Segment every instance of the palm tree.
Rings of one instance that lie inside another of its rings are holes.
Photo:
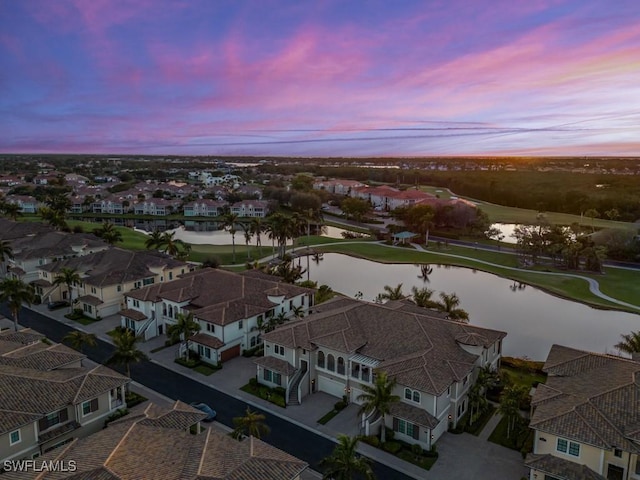
[[[303,317],[305,312],[304,308],[300,305],[295,307],[291,310],[294,316],[298,319]]]
[[[237,231],[236,228],[236,224],[238,220],[238,215],[233,213],[228,213],[223,216],[222,221],[222,229],[227,229],[232,237],[232,261],[235,265],[236,260],[235,251],[235,235]]]
[[[5,264],[6,260],[10,260],[14,258],[13,251],[11,246],[9,242],[5,240],[0,240],[0,262],[2,265],[2,275],[6,274],[6,266]]]
[[[362,404],[358,414],[370,414],[377,411],[383,418],[381,434],[381,440],[383,444],[386,439],[386,416],[389,412],[392,404],[400,401],[400,397],[392,393],[397,381],[388,377],[387,373],[382,371],[378,373],[372,386],[366,385],[362,386],[363,393],[358,396],[357,400],[363,403]]]
[[[138,339],[131,330],[125,329],[116,334],[113,338],[113,341],[116,348],[113,354],[107,362],[109,364],[125,365],[126,369],[126,373],[128,377],[131,377],[130,370],[130,364],[139,362],[147,359],[146,354],[136,348],[136,344]]]
[[[75,330],[63,337],[63,341],[67,341],[72,347],[82,353],[84,345],[91,347],[95,347],[97,344],[96,335]]]
[[[590,218],[591,220],[592,232],[595,232],[594,218],[599,218],[600,214],[597,209],[591,208],[584,212],[584,215]]]
[[[250,225],[250,229],[251,233],[256,239],[256,247],[258,250],[261,246],[261,234],[265,232],[266,226],[263,221],[261,217],[256,217],[251,220]]]
[[[509,385],[504,388],[500,400],[499,410],[507,419],[507,438],[508,438],[517,425],[518,421],[521,419],[519,411],[519,407],[522,400],[528,393],[525,386],[519,385]]]
[[[470,412],[469,421],[469,425],[472,425],[475,420],[474,410],[478,413],[482,411],[486,406],[488,402],[486,398],[483,394],[481,385],[476,382],[469,390],[467,395],[468,399]]]
[[[56,287],[65,284],[69,293],[69,300],[70,308],[69,313],[73,313],[73,300],[72,285],[81,283],[81,278],[79,274],[75,269],[65,267],[60,270],[53,283]]]
[[[22,211],[21,207],[17,204],[13,203],[7,203],[5,202],[2,206],[2,210],[3,214],[15,222],[19,216],[22,216]]]
[[[39,214],[43,220],[51,226],[58,230],[64,229],[68,226],[66,220],[66,213],[54,209],[50,207],[43,207],[38,210]]]
[[[251,410],[248,406],[244,416],[237,417],[233,418],[233,423],[235,427],[232,433],[233,438],[241,439],[245,436],[254,437],[261,439],[262,435],[266,435],[270,433],[270,428],[264,423],[266,418],[265,415]]]
[[[151,233],[145,241],[145,249],[158,249],[162,246],[163,242],[163,235],[160,231],[156,229]]]
[[[623,340],[616,344],[615,348],[624,353],[631,354],[640,352],[640,331],[632,332],[628,334],[622,334],[621,336]]]
[[[200,325],[193,317],[193,313],[190,312],[186,315],[181,313],[177,315],[177,321],[175,324],[168,326],[167,333],[172,342],[177,342],[182,340],[184,343],[186,359],[189,360],[189,338],[199,331],[200,331]]]
[[[115,228],[114,224],[110,222],[104,222],[102,227],[94,229],[93,232],[95,235],[101,238],[106,242],[112,245],[123,240],[121,232]]]
[[[432,308],[437,304],[431,298],[434,292],[434,291],[427,288],[418,288],[414,286],[412,289],[412,295],[413,303],[420,307],[427,308]]]
[[[35,293],[32,285],[24,283],[22,280],[13,278],[7,278],[0,281],[0,302],[7,302],[9,308],[11,312],[14,322],[14,327],[15,331],[18,331],[19,312],[22,307],[23,303],[25,303],[30,306],[35,298]]]
[[[406,299],[406,295],[402,292],[402,288],[403,284],[401,283],[396,286],[397,287],[392,287],[388,285],[384,285],[384,292],[379,294],[378,297],[382,300],[390,300],[390,301]]]
[[[433,271],[433,268],[428,264],[421,264],[419,265],[421,273],[418,277],[418,278],[423,280],[424,283],[429,283],[429,275],[431,275]]]
[[[185,243],[181,240],[175,238],[175,232],[163,232],[160,236],[158,241],[153,240],[155,246],[163,252],[173,257],[180,259],[186,259],[191,251],[191,246]]]
[[[441,302],[436,302],[436,306],[439,310],[448,314],[448,318],[452,320],[457,320],[465,322],[468,322],[469,316],[467,312],[463,309],[457,308],[460,304],[460,300],[456,293],[448,294],[444,292],[440,293]]]
[[[247,260],[251,260],[249,244],[251,240],[252,234],[251,225],[248,223],[242,222],[238,224],[240,225],[240,226],[243,231],[247,253]]]
[[[371,468],[370,460],[365,457],[360,456],[357,452],[358,437],[351,437],[341,434],[338,437],[338,443],[330,456],[324,459],[319,463],[325,472],[323,476],[323,480],[349,480],[362,477],[368,480],[376,479]]]

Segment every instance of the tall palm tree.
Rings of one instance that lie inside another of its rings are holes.
[[[2,213],[9,218],[15,222],[19,216],[22,216],[22,211],[21,207],[17,204],[13,203],[8,203],[4,202],[2,206]]]
[[[292,230],[291,226],[292,222],[290,217],[278,212],[279,213],[272,214],[269,218],[269,236],[278,243],[279,252],[278,254],[280,258],[284,258],[286,247],[286,243],[290,236]]]
[[[55,286],[66,285],[67,289],[69,293],[69,302],[70,308],[69,313],[73,313],[73,298],[72,285],[81,283],[81,278],[79,274],[75,269],[64,267],[58,273],[53,283]]]
[[[448,318],[452,320],[456,320],[464,322],[469,322],[469,317],[468,313],[464,310],[459,308],[460,300],[456,293],[448,294],[442,291],[440,294],[441,301],[435,304],[439,310],[448,314]]]
[[[0,264],[2,264],[2,271],[3,277],[6,273],[6,266],[5,262],[14,258],[13,251],[11,246],[9,242],[5,240],[0,240]]]
[[[156,229],[150,234],[145,241],[145,249],[159,249],[162,245],[163,233]]]
[[[107,362],[109,364],[125,365],[127,377],[131,377],[130,370],[130,364],[140,362],[147,359],[146,354],[137,349],[136,342],[137,344],[138,339],[131,330],[125,329],[116,334],[113,338],[114,344],[116,348],[113,354]]]
[[[435,306],[436,302],[431,299],[434,292],[433,290],[426,288],[418,288],[414,286],[412,289],[412,299],[415,304],[420,307],[427,308],[431,308]]]
[[[14,327],[15,331],[18,331],[19,312],[22,307],[23,303],[25,303],[30,306],[35,298],[35,292],[33,286],[24,282],[21,279],[7,278],[0,281],[0,302],[7,302],[9,308],[11,312],[14,322]]]
[[[83,353],[83,348],[85,345],[91,347],[95,347],[97,344],[96,335],[91,333],[87,333],[75,330],[63,337],[63,341],[67,341],[72,347],[77,350],[81,353]]]
[[[106,242],[112,245],[123,240],[122,235],[120,231],[116,229],[114,224],[110,222],[104,222],[102,227],[94,229],[93,232],[95,235],[101,238]]]
[[[233,213],[226,213],[222,218],[222,228],[228,230],[232,237],[232,261],[235,265],[236,260],[235,251],[235,235],[237,231],[236,229],[236,225],[238,222],[238,215]]]
[[[167,333],[172,342],[183,341],[184,343],[186,359],[189,360],[189,338],[199,331],[200,331],[200,325],[193,317],[193,313],[190,312],[186,315],[181,313],[177,315],[177,320],[175,324],[168,326]]]
[[[400,397],[392,393],[396,383],[395,378],[389,378],[386,372],[382,371],[378,373],[372,386],[366,385],[362,386],[363,393],[358,396],[357,400],[362,402],[359,414],[370,414],[377,411],[383,418],[381,434],[381,440],[384,444],[386,440],[386,416],[389,412],[392,404],[400,401]]]
[[[521,401],[528,393],[525,386],[520,385],[509,385],[504,388],[500,400],[499,410],[507,419],[507,438],[508,438],[521,419],[519,408]]]
[[[250,223],[243,222],[239,223],[239,224],[242,230],[243,230],[243,234],[245,239],[245,243],[247,252],[247,258],[248,262],[251,258],[249,245],[252,237],[252,232]]]
[[[622,334],[621,336],[623,340],[616,344],[615,348],[622,352],[629,354],[638,353],[640,352],[640,331],[633,331],[628,334]]]
[[[234,429],[232,433],[233,438],[240,439],[244,436],[255,437],[259,439],[264,435],[270,434],[270,428],[265,423],[265,415],[251,410],[248,406],[244,416],[237,417],[233,418]]]
[[[358,437],[351,437],[341,434],[338,437],[338,443],[330,456],[322,460],[320,464],[324,471],[323,480],[350,480],[363,477],[367,480],[374,480],[375,476],[370,465],[370,460],[365,457],[360,456],[357,452]]]
[[[265,232],[266,226],[261,217],[256,217],[251,220],[250,225],[250,229],[252,234],[256,240],[256,248],[261,248],[261,234]]]
[[[396,286],[397,287],[392,287],[388,285],[384,285],[384,292],[379,294],[378,297],[382,300],[401,300],[407,297],[402,291],[403,284],[401,283]]]
[[[56,210],[50,207],[43,207],[38,210],[38,212],[42,219],[44,221],[55,229],[60,230],[64,229],[68,226],[66,220],[66,212],[64,213],[58,210]]]

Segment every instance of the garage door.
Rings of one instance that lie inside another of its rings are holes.
[[[221,352],[221,361],[223,362],[229,359],[236,357],[240,355],[240,345],[236,345],[235,347],[232,347],[226,350]]]
[[[340,398],[344,395],[344,385],[340,382],[335,381],[331,379],[322,376],[318,376],[318,381],[319,391],[321,391]]]

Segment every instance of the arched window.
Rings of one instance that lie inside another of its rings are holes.
[[[412,393],[410,389],[409,388],[405,388],[404,393],[405,399],[410,400],[412,399]]]
[[[317,366],[321,368],[325,368],[325,356],[324,352],[320,351],[319,351],[317,355]]]
[[[328,354],[327,357],[327,369],[331,371],[335,371],[335,358],[332,354]]]
[[[165,303],[163,303],[163,312],[162,310],[163,316],[167,316],[167,304]]]
[[[337,373],[340,374],[344,375],[345,373],[345,365],[344,358],[342,357],[338,357],[337,362]]]
[[[173,318],[173,309],[172,305],[169,305],[169,309],[168,310],[170,319],[171,318]]]
[[[420,401],[420,393],[417,391],[413,391],[413,401],[419,403]]]

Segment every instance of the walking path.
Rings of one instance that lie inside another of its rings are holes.
[[[502,414],[497,410],[496,410],[491,418],[484,427],[478,436],[479,440],[488,441],[488,439],[491,434],[495,429],[502,418]]]

